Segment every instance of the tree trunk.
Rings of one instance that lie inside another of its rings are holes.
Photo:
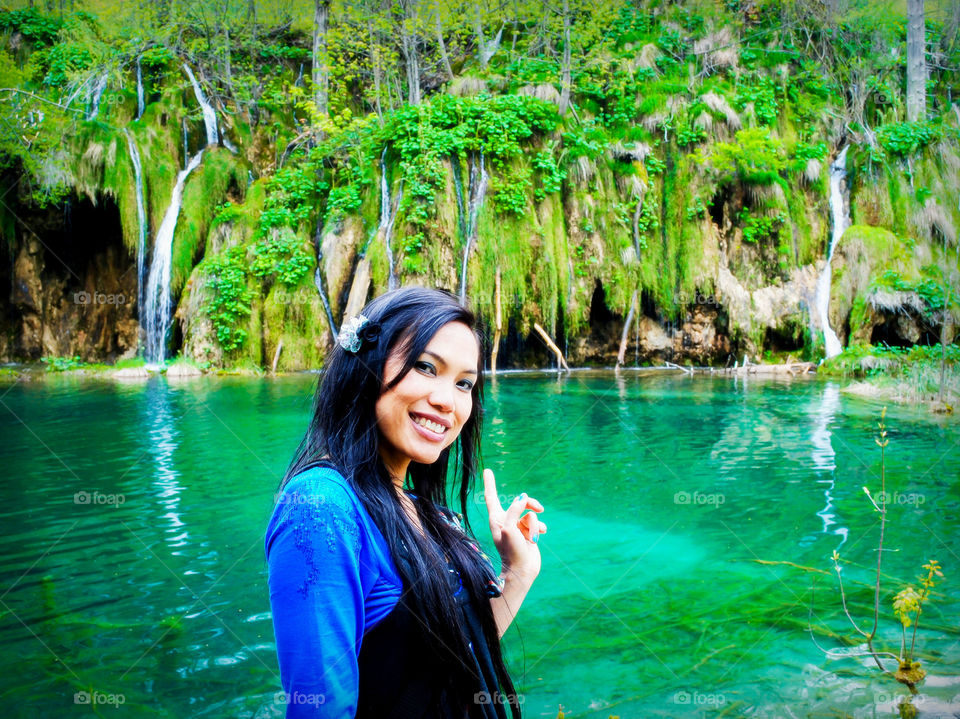
[[[925,33],[924,0],[908,0],[907,55],[907,121],[912,122],[925,121],[926,113],[926,88],[927,70],[925,56]]]
[[[559,103],[559,113],[562,117],[565,115],[569,106],[571,87],[571,53],[569,0],[564,0],[563,7],[563,23],[564,43],[562,67],[561,88],[561,93]]]
[[[375,95],[374,102],[377,113],[382,125],[383,113],[381,100],[382,86],[381,52],[379,41],[379,33],[375,34],[373,29],[372,20],[368,20],[368,32],[371,56],[374,78],[374,89]]]
[[[445,45],[439,13],[439,2],[435,7],[435,23],[437,40],[443,68],[448,80],[452,81],[454,76]]]
[[[406,73],[408,89],[408,103],[415,106],[420,104],[420,77],[419,60],[417,48],[416,17],[416,2],[411,2],[406,5],[401,30],[401,45]]]
[[[329,115],[328,95],[329,73],[327,45],[327,28],[328,24],[330,0],[315,0],[315,10],[312,60],[312,77],[314,88],[314,99],[317,111],[321,115]]]

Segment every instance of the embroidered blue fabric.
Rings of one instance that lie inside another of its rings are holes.
[[[360,678],[359,659],[363,635],[393,611],[401,597],[403,584],[390,553],[389,545],[345,477],[330,467],[311,469],[290,479],[279,498],[266,531],[265,544],[269,575],[268,582],[275,635],[288,719],[354,717],[357,711]],[[487,599],[501,595],[502,586],[486,553],[464,533],[465,538],[482,559],[488,576],[484,592]],[[462,517],[441,506],[441,516],[463,533]],[[454,596],[464,603],[472,600],[463,594],[463,581],[454,581]],[[460,580],[459,572],[449,569]]]
[[[363,634],[389,614],[401,597],[402,581],[391,558],[387,542],[344,477],[331,468],[314,468],[292,478],[279,498],[266,533],[265,544],[269,573],[268,581],[275,635],[288,719],[307,717],[352,717],[356,714],[359,680],[358,660]]]

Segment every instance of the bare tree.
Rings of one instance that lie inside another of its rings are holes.
[[[559,114],[564,117],[569,106],[571,87],[571,47],[570,24],[570,15],[569,0],[564,0],[563,5],[563,40],[564,44],[561,77],[561,93],[559,103]]]
[[[420,90],[420,77],[419,58],[417,45],[418,41],[417,22],[417,0],[402,0],[401,5],[403,12],[401,28],[401,50],[403,55],[406,72],[408,89],[408,102],[412,105],[419,105],[421,101]]]
[[[927,69],[925,53],[925,33],[924,0],[907,0],[908,15],[907,38],[907,87],[906,100],[908,121],[915,122],[925,119],[926,113],[926,91]]]
[[[321,115],[329,115],[329,73],[327,35],[330,0],[315,0],[314,26],[312,60],[312,77],[314,88],[314,99],[317,110]]]

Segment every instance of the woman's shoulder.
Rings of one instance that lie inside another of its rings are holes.
[[[278,504],[292,501],[302,501],[307,499],[327,501],[342,505],[348,504],[352,506],[357,504],[358,497],[355,491],[341,472],[329,465],[322,465],[309,468],[291,477],[284,485],[277,497]]]

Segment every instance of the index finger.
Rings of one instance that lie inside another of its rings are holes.
[[[484,469],[483,473],[484,493],[485,501],[487,506],[488,514],[492,515],[495,511],[504,512],[503,508],[499,500],[496,487],[494,474],[491,469]]]

